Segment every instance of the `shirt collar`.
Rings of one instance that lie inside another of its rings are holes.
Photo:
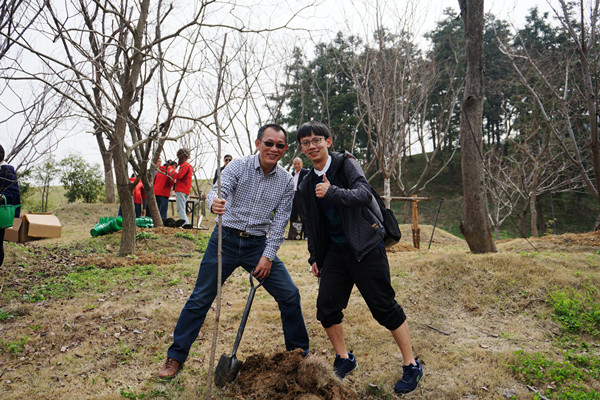
[[[328,155],[328,159],[324,168],[322,169],[324,170],[319,170],[315,168],[314,169],[315,173],[317,176],[321,176],[325,174],[328,170],[331,164],[332,159],[331,155]]]

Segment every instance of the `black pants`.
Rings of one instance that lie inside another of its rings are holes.
[[[396,329],[407,319],[402,307],[395,301],[395,292],[392,287],[387,256],[385,248],[381,247],[373,250],[366,255],[361,262],[357,261],[350,250],[329,250],[323,263],[317,302],[317,318],[325,329],[343,321],[343,310],[347,307],[352,288],[356,285],[375,319],[380,324],[390,330]]]
[[[4,246],[5,229],[0,229],[0,266],[4,265],[3,264],[4,256],[4,249],[3,244]]]

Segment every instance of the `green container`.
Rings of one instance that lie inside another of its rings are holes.
[[[153,228],[154,226],[153,221],[151,217],[138,217],[140,218],[136,218],[136,225],[137,227],[146,228]]]
[[[16,208],[20,207],[20,205],[11,205],[7,204],[6,197],[2,196],[0,197],[4,200],[4,204],[0,204],[0,229],[11,228],[13,225],[15,213]]]
[[[115,232],[122,229],[122,217],[101,217],[98,224],[90,230],[91,237],[95,237]]]

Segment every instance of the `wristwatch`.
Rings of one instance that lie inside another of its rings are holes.
[[[274,260],[274,258],[268,257],[266,257],[268,261],[273,262]]]

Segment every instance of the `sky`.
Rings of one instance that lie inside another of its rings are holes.
[[[317,6],[305,9],[292,23],[303,31],[283,33],[297,44],[304,43],[305,51],[310,54],[311,43],[328,40],[339,31],[361,35],[369,35],[373,30],[373,18],[366,17],[374,14],[374,5],[385,1],[370,0],[367,7],[362,0],[317,0]],[[416,37],[421,37],[435,27],[436,22],[443,18],[443,10],[449,7],[458,12],[458,0],[415,0],[412,11],[415,12],[414,24],[411,29]],[[545,0],[513,0],[485,0],[484,7],[486,12],[491,12],[499,18],[504,19],[518,27],[523,25],[525,16],[530,8],[536,5],[543,10],[551,10]],[[84,157],[88,162],[101,164],[101,160],[94,137],[88,132],[80,132],[75,128],[68,140],[61,142],[55,156],[59,160],[72,152]],[[256,13],[258,21],[279,21],[288,17],[280,14],[287,6],[288,10],[307,5],[307,0],[291,0],[277,1],[261,0],[260,5],[248,8],[249,12]],[[410,0],[389,1],[383,17],[384,25],[392,25],[397,23],[399,17],[411,11],[407,9]],[[211,177],[215,169],[213,157],[206,157],[207,162],[199,177]],[[230,152],[237,156],[232,149],[225,148],[223,154]],[[268,3],[272,6],[264,10],[259,8]]]

